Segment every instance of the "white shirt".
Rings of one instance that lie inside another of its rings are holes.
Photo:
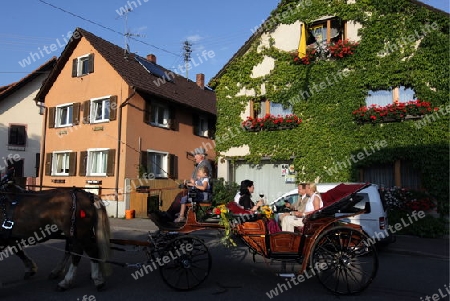
[[[323,203],[321,197],[316,193],[314,193],[309,199],[306,204],[305,211],[306,212],[308,212],[315,211],[314,207],[313,202],[316,196],[319,197],[320,201],[320,207],[318,208],[322,208],[323,207]]]

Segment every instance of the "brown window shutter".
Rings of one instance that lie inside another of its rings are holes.
[[[110,97],[110,102],[109,100],[110,105],[109,109],[110,115],[109,120],[111,121],[116,120],[117,116],[117,97],[118,96],[114,95]]]
[[[89,56],[88,63],[89,61],[88,66],[88,73],[93,73],[94,71],[94,54],[90,54]]]
[[[76,57],[74,60],[73,58],[72,71],[72,77],[77,77],[77,70],[78,64],[78,60]]]
[[[69,176],[76,176],[76,161],[77,153],[75,152],[71,152],[69,155]]]
[[[79,176],[86,176],[87,166],[87,158],[88,152],[86,151],[82,151],[80,152],[79,169],[79,173],[78,171]]]
[[[168,177],[171,179],[177,179],[178,177],[178,158],[177,156],[173,154],[169,154],[169,161],[168,159],[169,165],[168,167],[169,173]]]
[[[197,136],[198,136],[199,132],[199,128],[200,124],[199,120],[200,120],[199,116],[197,114],[193,114],[192,119],[193,117],[192,121],[193,127],[193,134]]]
[[[176,112],[175,107],[171,106],[170,108],[169,106],[169,123],[168,125],[171,130],[176,131],[178,130],[178,123],[176,119]]]
[[[142,173],[146,173],[148,172],[147,163],[147,155],[148,155],[147,151],[141,151],[140,156],[140,168],[142,171]]]
[[[213,139],[215,138],[216,126],[216,122],[215,118],[209,118],[208,121],[208,138]]]
[[[107,166],[107,170],[106,172],[107,176],[114,176],[115,158],[115,149],[111,149],[109,150],[108,151]]]
[[[73,106],[73,121],[73,125],[78,125],[80,120],[80,110],[81,104],[79,103],[74,103]]]
[[[145,101],[145,107],[143,113],[144,114],[143,119],[145,124],[150,124],[151,118],[150,119],[151,113],[151,105],[149,101]]]
[[[48,127],[50,128],[54,128],[55,126],[56,107],[50,107],[48,111]]]
[[[83,102],[83,123],[85,124],[89,124],[90,122],[90,100],[87,100]]]
[[[45,175],[47,176],[51,176],[52,172],[52,160],[53,154],[51,153],[47,153],[45,156]]]

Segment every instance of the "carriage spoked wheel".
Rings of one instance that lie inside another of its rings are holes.
[[[321,284],[327,289],[335,294],[346,295],[355,294],[361,292],[368,287],[376,275],[378,268],[378,257],[375,246],[368,241],[369,237],[360,230],[345,226],[341,226],[326,230],[318,237],[313,246],[310,259],[310,267],[314,269]]]
[[[188,236],[180,236],[167,243],[161,254],[160,261],[163,263],[160,268],[160,273],[165,283],[170,287],[176,290],[185,291],[193,289],[205,281],[209,274],[211,269],[211,256],[206,245],[199,238]]]

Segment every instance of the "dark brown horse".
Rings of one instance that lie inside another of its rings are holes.
[[[37,192],[23,191],[13,184],[4,182],[0,184],[0,247],[3,257],[9,253],[19,256],[22,260],[26,269],[25,277],[33,276],[37,269],[35,263],[25,254],[24,247],[55,238],[64,238],[66,242],[66,250],[63,262],[51,272],[55,276],[63,267],[65,262],[71,257],[72,261],[62,281],[58,283],[57,290],[66,290],[72,286],[79,262],[84,251],[91,260],[91,277],[98,290],[103,288],[105,284],[104,276],[109,275],[109,265],[106,263],[110,252],[109,227],[109,222],[105,207],[98,196],[77,188],[63,188],[53,189]]]

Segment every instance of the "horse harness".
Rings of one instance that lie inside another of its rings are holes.
[[[0,198],[0,208],[3,221],[0,228],[0,238],[3,239],[7,239],[11,237],[12,229],[14,225],[13,216],[14,218],[14,212],[16,207],[18,203],[18,200],[11,200],[6,197],[7,192],[3,191],[1,191]]]

